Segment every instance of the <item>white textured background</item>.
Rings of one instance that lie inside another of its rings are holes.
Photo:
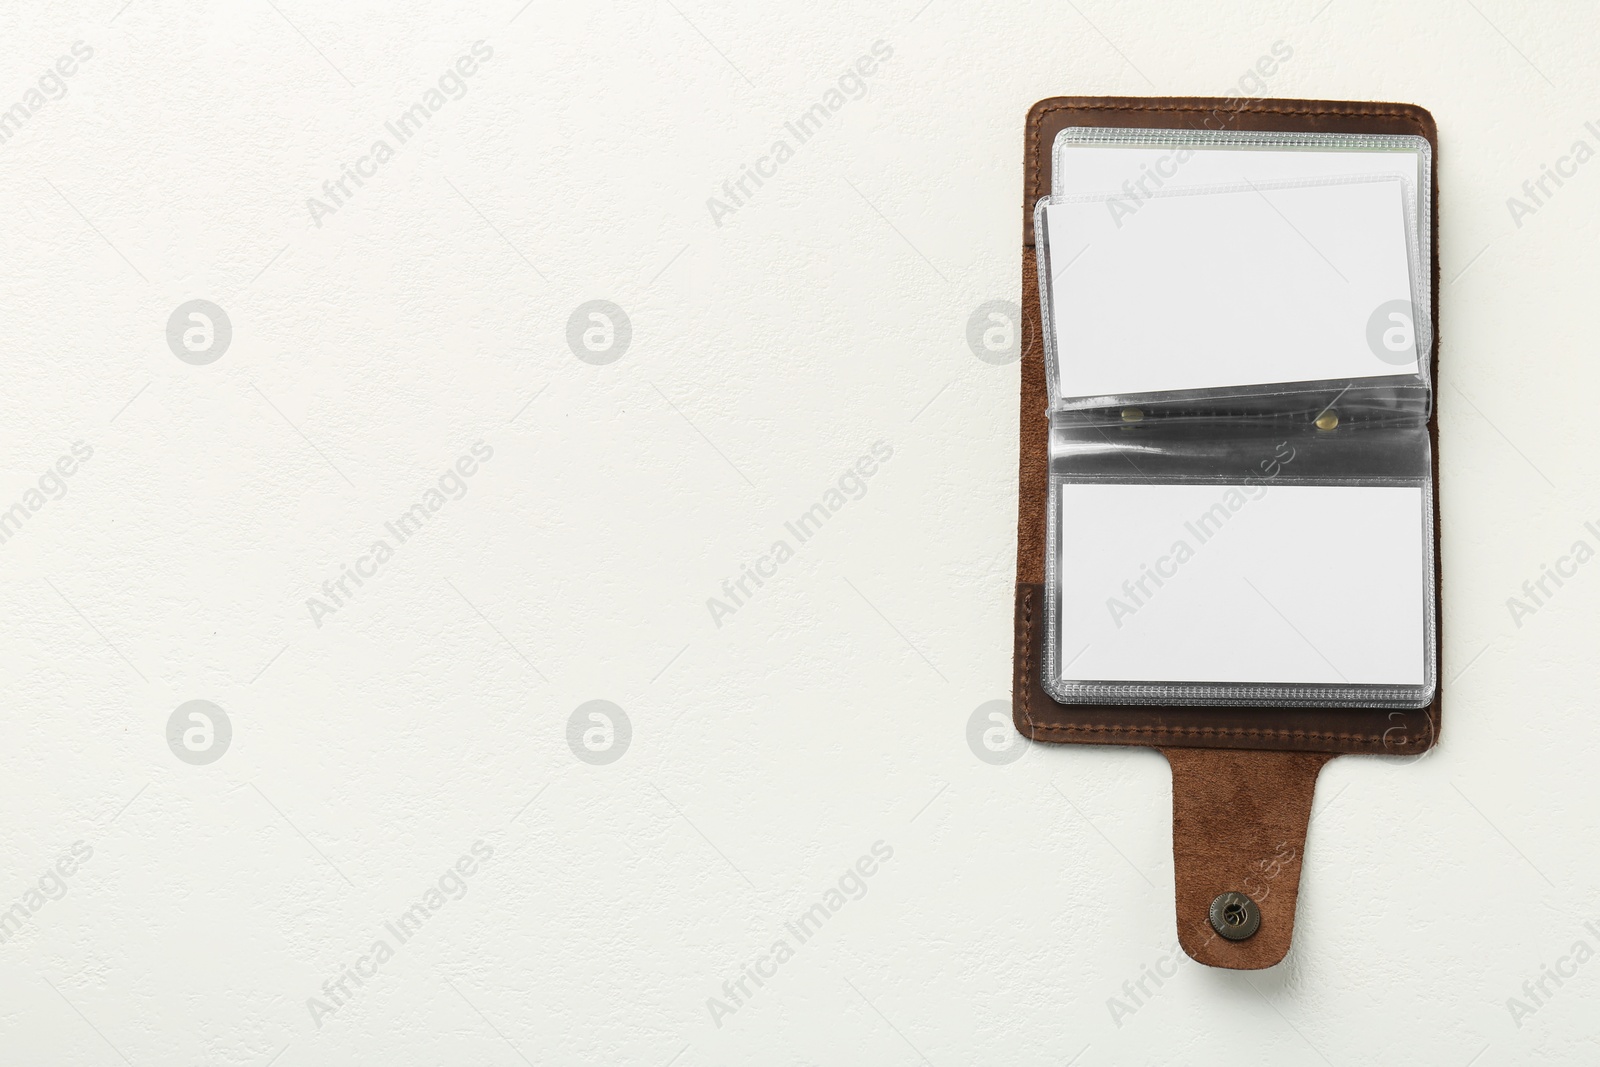
[[[1587,564],[1519,627],[1506,602],[1600,520],[1593,428],[1598,162],[1587,162],[1518,226],[1505,202],[1582,140],[1600,150],[1600,14],[1506,0],[1060,3],[720,4],[674,0],[582,4],[96,0],[8,5],[0,23],[0,109],[12,105],[81,40],[94,55],[1,145],[4,360],[0,511],[22,503],[22,525],[0,547],[0,908],[20,916],[0,949],[0,1063],[33,1065],[666,1064],[1590,1064],[1600,1057],[1595,1018],[1600,946],[1594,757],[1600,564]],[[1293,54],[1257,93],[1423,103],[1440,122],[1444,293],[1441,389],[1447,717],[1443,746],[1415,764],[1346,756],[1321,775],[1292,956],[1272,972],[1229,974],[1190,964],[1128,1014],[1110,1000],[1174,951],[1169,772],[1155,752],[1053,747],[995,766],[968,747],[973,712],[1010,691],[1017,367],[976,360],[964,334],[974,308],[1018,296],[1022,122],[1031,102],[1061,93],[1228,94],[1278,40]],[[705,603],[881,439],[894,458],[738,612],[715,627]],[[494,456],[341,610],[314,625],[305,603],[480,440]],[[893,51],[854,99],[720,227],[705,203],[880,40]],[[480,39],[493,53],[454,99],[319,228],[305,206]],[[878,841],[894,851],[865,886],[719,1026],[707,1005]],[[480,840],[494,856],[319,1027],[307,1005]],[[167,317],[195,297],[226,310],[234,339],[217,362],[193,367],[167,348]],[[596,367],[568,350],[567,317],[593,298],[622,305],[634,332],[622,359]],[[234,738],[220,760],[193,767],[167,747],[167,718],[192,698],[225,708]],[[605,766],[579,761],[567,739],[573,710],[601,698],[625,710],[632,744]],[[79,441],[93,454],[36,512],[27,493]],[[1507,1007],[1547,966],[1571,972],[1526,1014]],[[92,855],[61,882],[46,873],[79,842]]]

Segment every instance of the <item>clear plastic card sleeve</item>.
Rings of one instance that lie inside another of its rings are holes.
[[[1433,463],[1427,424],[1431,403],[1431,149],[1422,138],[1072,128],[1058,136],[1051,193],[1035,210],[1051,423],[1043,677],[1045,691],[1063,703],[1421,707],[1438,686]]]

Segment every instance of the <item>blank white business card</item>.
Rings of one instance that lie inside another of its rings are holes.
[[[1048,203],[1043,211],[1041,238],[1047,242],[1048,286],[1060,396],[1074,398],[1419,373],[1414,323],[1387,315],[1410,298],[1412,277],[1401,179],[1376,177],[1328,184],[1250,185],[1219,191],[1166,192],[1144,200],[1132,214],[1105,197]]]
[[[1407,177],[1409,192],[1415,196],[1428,161],[1423,151],[1426,142],[1416,139],[1414,148],[1346,149],[1273,148],[1254,146],[1151,145],[1123,143],[1063,143],[1055,150],[1051,190],[1058,196],[1122,193],[1132,203],[1158,191],[1246,183],[1269,184],[1303,180],[1324,180],[1362,176]],[[1419,216],[1413,203],[1412,218]]]
[[[1057,559],[1060,585],[1057,624],[1060,676],[1063,680],[1144,683],[1207,682],[1422,685],[1426,674],[1428,579],[1423,490],[1415,487],[1256,485],[1060,484]]]

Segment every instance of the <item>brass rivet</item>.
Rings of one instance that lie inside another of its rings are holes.
[[[1332,430],[1338,426],[1339,422],[1338,416],[1335,412],[1328,410],[1319,415],[1315,421],[1315,426],[1320,430]]]
[[[1122,409],[1121,414],[1122,421],[1127,422],[1136,422],[1143,419],[1145,413],[1140,409],[1131,407]]]
[[[1229,891],[1219,894],[1212,902],[1207,912],[1210,923],[1217,934],[1231,941],[1245,940],[1256,934],[1261,922],[1259,906],[1248,896],[1242,893]]]

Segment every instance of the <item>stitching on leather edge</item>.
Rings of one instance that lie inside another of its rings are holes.
[[[1141,735],[1151,737],[1202,737],[1324,741],[1333,741],[1346,743],[1383,744],[1382,736],[1307,730],[1268,729],[1249,727],[1233,727],[1135,726],[1124,724],[1039,723],[1033,718],[1032,689],[1027,682],[1036,666],[1034,658],[1033,621],[1034,590],[1030,587],[1023,592],[1023,654],[1019,671],[1014,678],[1014,685],[1020,694],[1025,720],[1034,734],[1072,735],[1077,734]],[[1385,750],[1392,750],[1410,744],[1409,740],[1395,742]]]

